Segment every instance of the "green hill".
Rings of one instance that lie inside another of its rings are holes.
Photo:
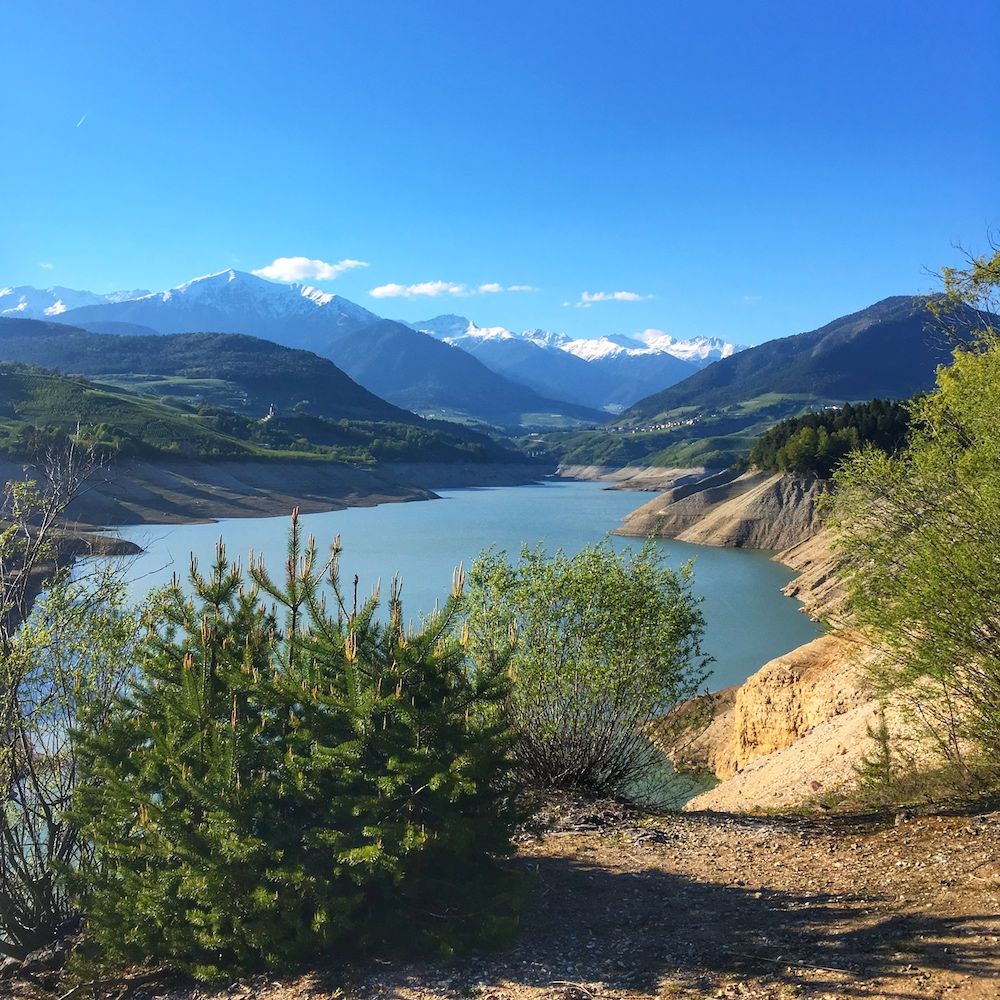
[[[982,316],[970,309],[956,315],[957,329],[947,335],[928,307],[927,297],[896,296],[836,320],[817,330],[770,341],[716,362],[679,383],[637,402],[610,425],[593,431],[548,435],[543,446],[550,456],[569,464],[696,466],[724,467],[744,457],[761,434],[779,421],[811,411],[871,399],[906,399],[933,386],[937,367],[950,361],[955,341],[981,325]]]
[[[618,425],[635,426],[690,415],[704,416],[718,411],[749,416],[766,411],[770,416],[786,409],[782,416],[816,405],[875,398],[902,399],[932,387],[937,366],[949,362],[953,346],[929,309],[927,297],[896,296],[834,321],[814,331],[773,340],[723,359],[669,388],[639,401],[620,416]],[[975,318],[971,311],[966,320],[971,325]]]
[[[403,423],[420,423],[419,418],[362,388],[327,358],[242,334],[202,333],[163,335],[124,335],[96,333],[64,325],[33,320],[0,319],[0,359],[38,364],[152,394],[229,407],[261,418],[272,404],[280,411],[304,412],[335,419],[387,420]]]
[[[336,421],[309,415],[258,419],[221,408],[172,402],[19,363],[0,362],[0,455],[16,459],[30,458],[49,442],[72,434],[116,456],[155,460],[178,458],[337,461],[370,464],[381,461],[486,462],[522,462],[525,457],[484,437],[457,427],[454,434],[425,422],[401,423],[386,421]]]

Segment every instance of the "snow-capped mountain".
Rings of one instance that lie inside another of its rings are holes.
[[[293,314],[310,315],[320,310],[329,309],[339,315],[349,315],[368,322],[375,315],[341,297],[304,284],[287,284],[270,281],[249,273],[230,269],[193,279],[163,292],[147,294],[134,298],[138,302],[155,301],[186,305],[198,305],[232,312],[234,308],[248,308],[260,315],[286,317]]]
[[[695,364],[707,363],[729,356],[744,348],[718,338],[701,336],[690,339],[679,339],[658,329],[648,329],[632,336],[620,335],[608,335],[597,338],[571,338],[567,334],[534,329],[527,330],[519,334],[502,327],[481,327],[465,317],[450,314],[408,324],[413,328],[430,334],[449,343],[456,343],[467,338],[482,340],[525,340],[546,348],[559,349],[587,361],[624,356],[650,356],[664,353]]]
[[[622,335],[614,335],[588,339],[563,340],[559,345],[561,349],[589,361],[625,356],[634,357],[668,354],[676,358],[693,363],[697,367],[730,356],[743,348],[716,338],[701,336],[683,341],[656,329],[648,329],[631,337]]]
[[[617,411],[652,393],[681,381],[705,365],[740,349],[717,338],[700,337],[684,341],[658,330],[647,330],[632,337],[617,334],[591,339],[536,329],[516,333],[501,327],[481,327],[464,317],[445,315],[414,323],[410,326],[473,354],[494,370],[525,383],[547,396]]]
[[[470,382],[503,376],[490,392],[513,400],[517,395],[511,381],[545,399],[530,406],[548,406],[552,402],[561,411],[567,405],[615,411],[676,383],[717,358],[730,355],[736,347],[716,339],[679,340],[659,330],[647,330],[634,336],[611,335],[596,339],[575,339],[558,332],[530,329],[519,333],[501,327],[480,327],[465,317],[447,314],[414,324],[394,324],[385,320],[377,336],[372,331],[381,318],[349,300],[312,286],[274,282],[252,274],[230,269],[203,276],[159,292],[118,292],[104,295],[58,287],[42,290],[27,287],[0,289],[0,316],[35,318],[75,325],[94,332],[133,334],[190,332],[246,333],[290,347],[302,348],[331,359],[367,387],[398,404],[420,408],[421,412],[470,412],[467,405],[453,405]],[[441,349],[446,343],[490,370],[457,375],[460,359]],[[412,339],[417,331],[444,343],[429,351],[423,338]],[[414,387],[424,386],[416,396],[400,387],[408,378]],[[389,336],[384,323],[400,327]],[[400,375],[388,380],[388,372]]]
[[[700,336],[682,341],[657,329],[648,329],[635,335],[635,339],[641,342],[651,349],[664,351],[684,360],[707,363],[724,358],[745,349],[744,345],[737,345],[715,337]]]
[[[600,421],[599,412],[561,400],[545,399],[525,385],[501,375],[470,355],[394,321],[384,320],[351,301],[308,285],[278,283],[244,272],[228,270],[193,279],[170,289],[110,301],[104,297],[81,298],[78,306],[44,316],[47,320],[80,327],[93,332],[138,335],[202,332],[249,334],[288,347],[301,348],[327,358],[369,390],[401,406],[427,414],[461,416],[516,427],[526,413],[541,426],[550,414],[560,426],[573,426]]]
[[[247,333],[288,346],[308,349],[326,355],[332,340],[378,318],[372,313],[342,297],[307,285],[272,282],[248,273],[230,269],[190,280],[171,289],[113,301],[82,305],[49,318],[95,330],[103,328],[120,331],[130,326],[147,328],[160,333],[207,332]]]
[[[19,318],[50,319],[60,316],[69,310],[84,306],[115,302],[148,294],[143,290],[114,292],[104,295],[57,286],[40,290],[31,286],[0,287],[0,316]]]

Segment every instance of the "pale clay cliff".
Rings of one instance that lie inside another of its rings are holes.
[[[683,760],[690,766],[709,768],[722,783],[692,800],[685,808],[692,810],[738,811],[798,806],[850,785],[856,778],[857,768],[872,749],[869,733],[883,721],[879,708],[865,690],[864,673],[875,652],[844,631],[834,631],[766,663],[743,684],[717,698],[711,725],[688,747]],[[784,591],[804,602],[803,610],[813,616],[837,618],[842,601],[828,532],[821,531],[775,557],[801,571]]]
[[[784,590],[804,603],[802,610],[833,625],[831,632],[767,663],[739,687],[723,693],[717,700],[711,724],[684,753],[682,762],[714,771],[721,784],[689,801],[685,809],[734,812],[801,806],[851,786],[857,780],[857,769],[874,749],[870,734],[884,722],[898,736],[904,731],[899,717],[890,711],[886,716],[865,689],[864,673],[877,654],[853,635],[843,622],[843,595],[836,576],[836,561],[828,531],[821,530],[774,557],[801,572]]]
[[[727,471],[705,477],[698,482],[682,481],[627,516],[617,533],[629,536],[671,538],[690,543],[729,547],[744,547],[762,549],[784,549],[810,539],[819,528],[818,501],[830,491],[827,481],[811,477],[801,477],[753,471],[741,474]]]
[[[857,767],[872,749],[869,733],[882,723],[880,708],[865,691],[864,672],[875,653],[841,629],[843,594],[839,583],[830,533],[822,528],[820,501],[830,488],[823,480],[755,472],[742,473],[675,470],[673,480],[662,474],[663,491],[628,517],[618,533],[636,536],[671,537],[691,543],[780,550],[775,558],[799,572],[784,592],[802,602],[804,612],[831,625],[832,632],[766,663],[741,686],[714,695],[711,722],[694,740],[672,755],[679,766],[714,772],[721,784],[693,799],[685,808],[735,812],[798,806],[853,783]],[[630,469],[627,475],[607,476],[627,486],[657,479]]]

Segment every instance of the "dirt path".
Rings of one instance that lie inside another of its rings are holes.
[[[511,867],[535,885],[517,946],[504,954],[466,958],[449,964],[376,961],[354,970],[328,969],[289,979],[258,978],[211,990],[176,985],[139,991],[142,1000],[192,1000],[253,997],[262,1000],[449,1000],[474,997],[483,1000],[637,1000],[641,998],[857,998],[995,1000],[1000,996],[1000,812],[914,818],[895,824],[856,818],[789,819],[690,814],[649,818],[608,806],[556,811],[543,827],[522,835]],[[11,988],[18,997],[40,996],[26,982]]]
[[[184,1000],[206,997],[257,998],[264,1000],[432,1000],[475,997],[484,1000],[688,998],[858,998],[996,1000],[1000,995],[1000,812],[910,819],[897,824],[855,818],[783,819],[691,814],[647,819],[616,807],[564,811],[546,828],[523,834],[512,866],[537,885],[517,946],[507,953],[444,964],[374,963],[349,975],[335,969],[288,980],[261,979],[234,983],[219,992],[176,988],[145,991],[145,999]]]

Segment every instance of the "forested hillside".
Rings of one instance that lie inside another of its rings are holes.
[[[280,411],[292,410],[337,419],[345,418],[419,423],[417,416],[386,401],[356,383],[332,362],[309,351],[288,348],[256,337],[226,333],[197,333],[162,335],[121,335],[91,332],[69,326],[34,320],[1,319],[0,324],[0,359],[40,364],[56,370],[89,376],[148,393],[226,406],[262,417],[272,404]]]
[[[841,460],[852,451],[870,445],[888,454],[894,454],[905,445],[910,425],[910,409],[907,403],[876,399],[866,403],[852,404],[810,413],[782,421],[764,433],[750,451],[747,464],[766,470],[810,474],[828,478]]]

